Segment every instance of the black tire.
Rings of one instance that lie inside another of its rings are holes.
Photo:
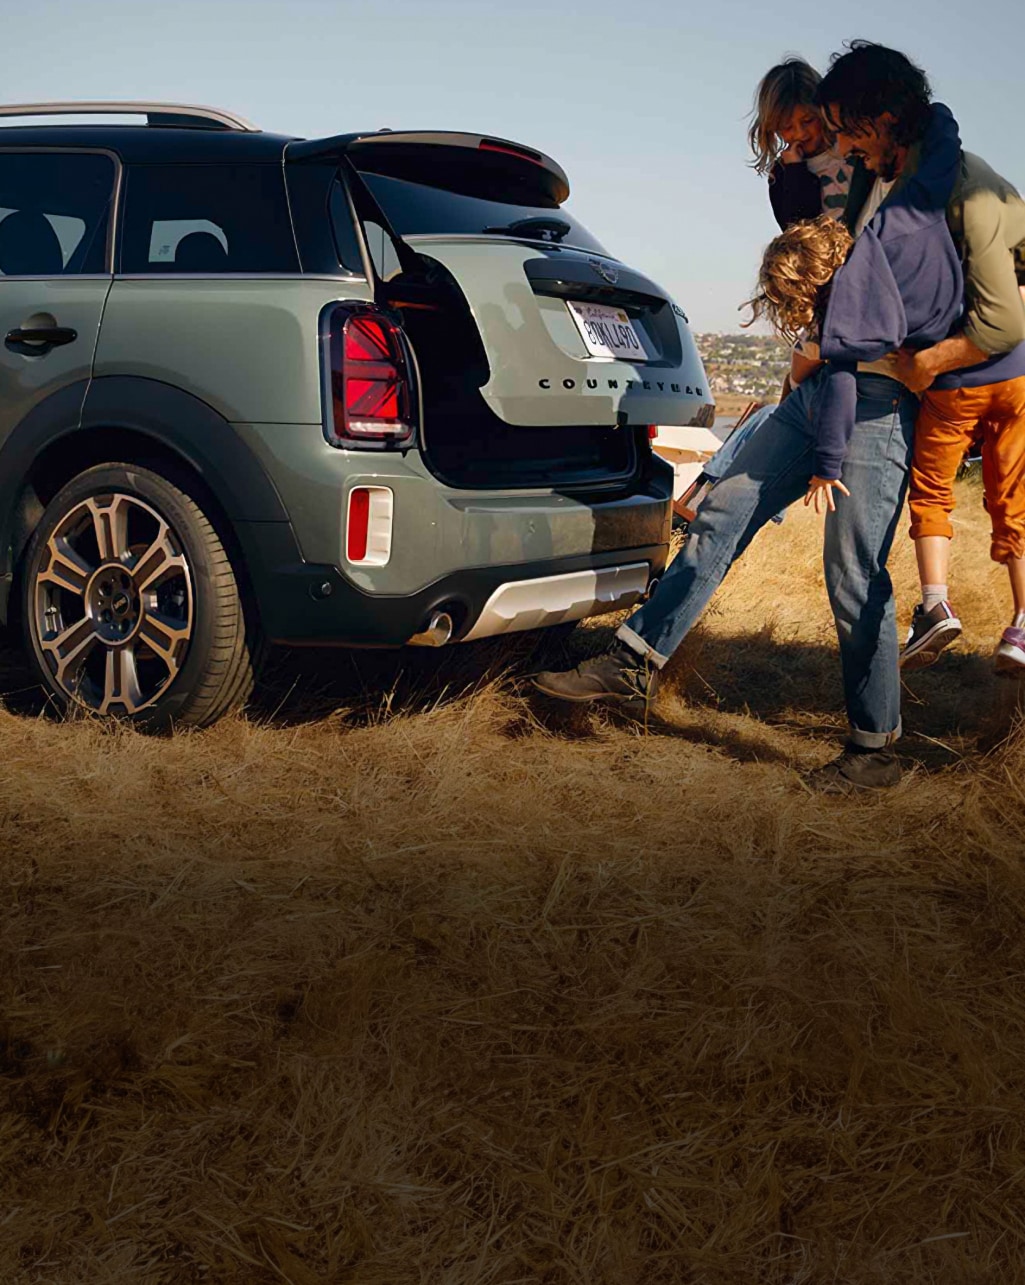
[[[44,686],[62,708],[77,706],[102,714],[113,714],[149,731],[165,731],[175,726],[207,726],[246,700],[252,690],[262,649],[255,624],[249,624],[238,579],[222,540],[206,513],[187,491],[147,468],[127,463],[109,463],[92,467],[72,479],[49,503],[25,553],[22,578],[22,622],[29,659]]]

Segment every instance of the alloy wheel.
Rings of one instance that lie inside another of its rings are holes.
[[[134,714],[148,707],[165,693],[182,668],[194,632],[193,577],[182,542],[166,520],[150,505],[128,493],[94,495],[74,505],[58,522],[45,545],[33,588],[33,623],[40,651],[57,686],[72,700],[101,714]]]

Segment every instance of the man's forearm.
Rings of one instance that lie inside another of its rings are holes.
[[[976,365],[988,359],[992,355],[983,351],[962,334],[946,339],[927,349],[916,351],[905,348],[899,350],[896,355],[896,376],[916,395],[925,392],[939,376],[948,372]]]
[[[916,354],[916,363],[924,373],[932,380],[950,371],[976,365],[987,360],[992,355],[980,349],[973,342],[963,335],[956,335]]]

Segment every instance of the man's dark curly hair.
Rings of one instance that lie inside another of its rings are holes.
[[[869,41],[855,40],[847,43],[847,53],[832,55],[829,70],[816,89],[815,102],[821,108],[829,107],[837,118],[831,123],[846,130],[857,130],[887,112],[895,116],[894,141],[903,147],[919,141],[926,131],[932,90],[925,73],[900,52]]]

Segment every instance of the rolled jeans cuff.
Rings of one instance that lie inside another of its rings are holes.
[[[653,664],[656,668],[660,669],[664,667],[669,658],[660,654],[653,648],[637,633],[624,624],[620,626],[616,633],[616,638]]]
[[[853,726],[849,727],[848,738],[849,742],[861,748],[871,750],[881,750],[896,742],[902,736],[902,723],[898,722],[897,727],[889,733],[864,731]]]

